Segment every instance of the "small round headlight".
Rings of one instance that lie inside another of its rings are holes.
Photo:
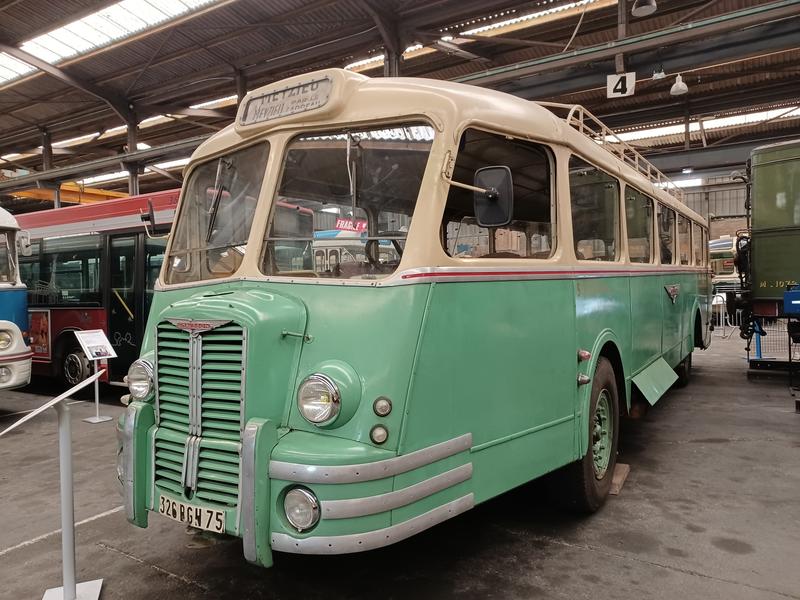
[[[128,370],[127,383],[132,399],[137,400],[143,400],[153,391],[153,367],[148,361],[140,359],[133,362]]]
[[[290,490],[286,495],[284,501],[284,508],[286,517],[290,524],[300,532],[310,529],[319,521],[320,514],[319,503],[316,497],[308,489],[298,487]]]
[[[338,388],[331,378],[318,373],[309,376],[300,384],[297,394],[298,407],[302,416],[310,422],[316,425],[324,425],[334,420],[340,411],[341,403],[341,397]]]
[[[13,337],[11,333],[7,330],[2,330],[0,333],[0,350],[4,350],[10,347],[13,342]]]
[[[0,384],[4,384],[11,380],[13,373],[10,368],[4,366],[0,366]]]

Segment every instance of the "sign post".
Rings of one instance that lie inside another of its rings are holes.
[[[42,600],[99,600],[103,579],[76,584],[75,569],[74,502],[71,445],[71,427],[69,406],[63,401],[81,389],[98,380],[104,371],[100,371],[85,380],[59,396],[49,401],[37,409],[29,413],[0,433],[0,438],[51,407],[55,408],[58,414],[60,479],[62,540],[62,572],[63,586],[59,588],[51,588],[46,591]]]
[[[93,365],[94,374],[97,375],[98,371],[98,361],[105,360],[109,358],[116,358],[117,355],[111,344],[102,330],[92,330],[74,331],[75,335],[85,354],[88,359]],[[96,412],[95,416],[84,419],[84,421],[94,424],[109,421],[113,418],[109,416],[101,416],[99,413],[99,382],[96,376],[94,382],[95,404]]]

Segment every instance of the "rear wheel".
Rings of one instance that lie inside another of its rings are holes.
[[[610,489],[617,456],[619,421],[619,398],[615,374],[610,361],[601,356],[597,364],[593,380],[589,408],[588,431],[588,450],[582,459],[564,468],[564,489],[570,507],[581,512],[591,513],[599,509],[605,502]]]
[[[68,387],[72,387],[83,381],[90,376],[90,367],[88,359],[82,349],[78,345],[74,345],[67,348],[62,356],[61,365],[61,381]]]
[[[678,379],[675,384],[678,387],[683,387],[687,386],[691,378],[692,360],[692,353],[689,353],[679,365],[675,369],[676,374],[678,375]]]

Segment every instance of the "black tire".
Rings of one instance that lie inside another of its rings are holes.
[[[689,353],[679,365],[675,369],[676,374],[678,375],[678,379],[674,385],[679,388],[686,387],[689,383],[691,378],[692,362],[692,353]]]
[[[603,506],[609,493],[615,468],[619,434],[619,396],[614,369],[609,360],[600,356],[596,367],[592,383],[587,434],[588,438],[588,449],[583,458],[565,467],[563,471],[563,491],[566,497],[568,507],[572,510],[583,513],[593,513]],[[595,445],[597,441],[595,429],[598,424],[598,406],[602,394],[606,396],[603,402],[607,415],[601,419],[611,426],[610,451],[605,466],[599,470],[595,463],[595,449],[599,448],[605,455],[604,447]]]
[[[92,373],[88,359],[82,349],[77,345],[67,346],[61,358],[60,365],[60,378],[63,384],[69,389],[89,377]]]

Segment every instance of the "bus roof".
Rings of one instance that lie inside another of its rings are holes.
[[[373,78],[341,69],[326,69],[289,78],[251,91],[241,102],[235,122],[205,141],[193,154],[192,163],[267,133],[289,129],[320,129],[352,124],[420,118],[427,119],[440,132],[444,130],[453,131],[467,124],[546,143],[565,145],[605,170],[616,175],[642,191],[699,222],[705,224],[705,219],[663,189],[655,185],[653,180],[617,157],[610,146],[606,148],[591,136],[580,132],[545,106],[503,92],[454,82],[419,78]],[[282,103],[283,98],[305,93],[315,84],[319,88],[315,95],[307,95],[300,104]]]
[[[173,221],[180,190],[176,189],[97,203],[36,212],[19,215],[18,219],[20,227],[29,231],[32,239],[105,231],[109,231],[133,228],[142,226],[141,215],[148,212],[150,203],[152,203],[157,225],[167,224]]]
[[[0,229],[20,229],[17,221],[13,215],[4,209],[0,208]]]

